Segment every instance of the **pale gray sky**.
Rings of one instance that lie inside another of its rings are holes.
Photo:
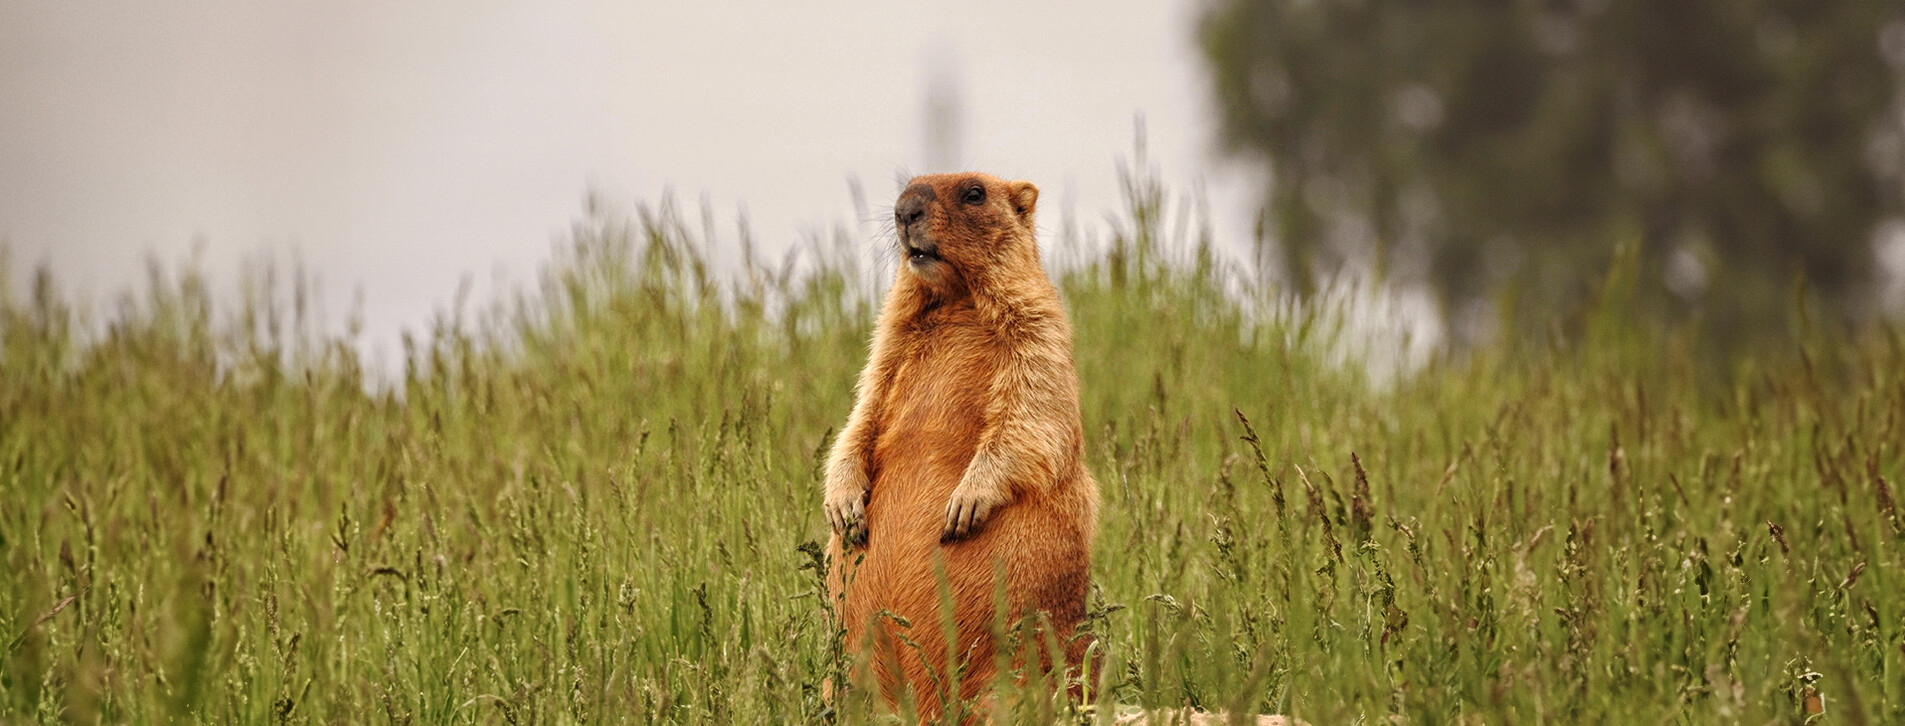
[[[12,250],[16,276],[45,261],[68,287],[95,298],[132,287],[149,252],[174,263],[201,244],[205,269],[216,278],[233,278],[240,260],[297,249],[322,279],[334,323],[358,286],[365,296],[369,347],[393,356],[397,330],[419,328],[471,276],[482,300],[498,269],[518,284],[529,280],[592,186],[616,201],[656,200],[666,187],[691,206],[705,195],[725,222],[745,207],[758,240],[771,253],[854,216],[845,180],[858,177],[876,205],[888,201],[898,172],[925,172],[925,92],[939,63],[964,95],[963,166],[1036,182],[1043,188],[1041,226],[1056,231],[1068,210],[1094,225],[1119,206],[1115,164],[1132,151],[1134,116],[1146,117],[1152,157],[1179,190],[1206,183],[1220,234],[1241,253],[1254,192],[1247,176],[1220,163],[1213,148],[1214,118],[1194,40],[1195,2],[740,3],[220,2],[127,3],[7,2],[0,7],[0,237]]]

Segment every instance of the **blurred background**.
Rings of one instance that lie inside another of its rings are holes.
[[[1615,259],[1633,271],[1633,297],[1650,317],[1669,323],[1690,322],[1723,348],[1779,340],[1808,309],[1828,321],[1856,326],[1899,313],[1905,297],[1905,230],[1900,218],[1905,160],[1905,5],[1891,0],[1570,0],[1388,3],[1322,0],[1226,0],[1212,7],[1201,30],[1228,149],[1270,171],[1266,213],[1291,288],[1309,291],[1317,275],[1360,266],[1392,285],[1432,289],[1454,342],[1475,342],[1503,330],[1540,331],[1577,304]]]
[[[1044,239],[1079,238],[1124,210],[1118,171],[1141,138],[1160,177],[1210,229],[1216,251],[1293,298],[1321,296],[1342,280],[1373,281],[1391,303],[1368,314],[1405,320],[1417,341],[1469,346],[1509,332],[1542,332],[1578,306],[1616,259],[1636,267],[1636,298],[1663,323],[1694,323],[1726,342],[1781,340],[1800,300],[1822,318],[1857,326],[1905,314],[1905,15],[1889,0],[1574,0],[1382,3],[1359,0],[1224,0],[1219,2],[890,4],[194,2],[116,6],[36,2],[0,4],[0,240],[11,252],[16,289],[43,263],[63,285],[98,300],[138,284],[150,256],[168,264],[191,259],[227,285],[245,267],[297,259],[320,280],[331,320],[360,303],[371,362],[394,365],[396,336],[449,305],[467,281],[479,301],[526,282],[591,196],[613,201],[676,199],[710,212],[729,240],[748,236],[768,260],[842,230],[873,260],[886,254],[878,229],[900,178],[930,171],[977,169],[1039,183]]]
[[[362,290],[366,352],[392,366],[398,330],[420,327],[470,279],[476,301],[529,281],[591,194],[626,207],[671,193],[694,219],[705,204],[727,242],[736,241],[743,215],[760,254],[769,261],[843,227],[869,260],[892,257],[877,232],[901,179],[920,172],[973,169],[1038,182],[1047,241],[1073,217],[1094,225],[1121,208],[1117,164],[1133,152],[1136,118],[1147,119],[1150,156],[1179,183],[1219,185],[1236,252],[1245,250],[1257,192],[1213,162],[1217,122],[1195,33],[1198,9],[1190,3],[1131,4],[1112,11],[1094,3],[762,3],[220,2],[120,6],[26,3],[0,4],[0,238],[12,248],[17,280],[45,261],[61,283],[97,297],[117,293],[143,278],[148,251],[170,266],[197,253],[210,276],[229,281],[245,262],[299,256],[319,278],[334,324]],[[738,244],[710,251],[732,262]]]

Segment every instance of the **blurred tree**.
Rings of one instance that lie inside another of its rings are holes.
[[[1638,245],[1641,302],[1676,318],[1694,314],[1725,336],[1784,329],[1794,281],[1803,278],[1817,303],[1851,322],[1871,317],[1875,273],[1872,241],[1878,225],[1902,212],[1901,173],[1905,168],[1905,4],[1886,0],[1218,0],[1203,20],[1202,41],[1221,108],[1226,148],[1265,163],[1270,173],[1265,234],[1281,247],[1284,277],[1302,294],[1345,265],[1366,265],[1391,283],[1428,285],[1438,293],[1458,341],[1484,334],[1496,324],[1541,325],[1581,297],[1623,241]]]

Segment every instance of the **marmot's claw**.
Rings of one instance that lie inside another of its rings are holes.
[[[942,541],[963,537],[977,530],[979,526],[999,503],[998,498],[988,494],[975,492],[963,486],[955,489],[947,505],[946,520],[941,537]]]
[[[850,545],[865,545],[867,537],[867,530],[865,520],[865,492],[861,492],[857,496],[829,497],[824,506],[825,512],[833,531],[841,535],[844,543]]]

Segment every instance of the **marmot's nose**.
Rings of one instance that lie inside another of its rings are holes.
[[[923,218],[928,205],[936,199],[932,187],[925,184],[913,184],[902,193],[895,207],[896,223],[902,228],[908,227]]]

